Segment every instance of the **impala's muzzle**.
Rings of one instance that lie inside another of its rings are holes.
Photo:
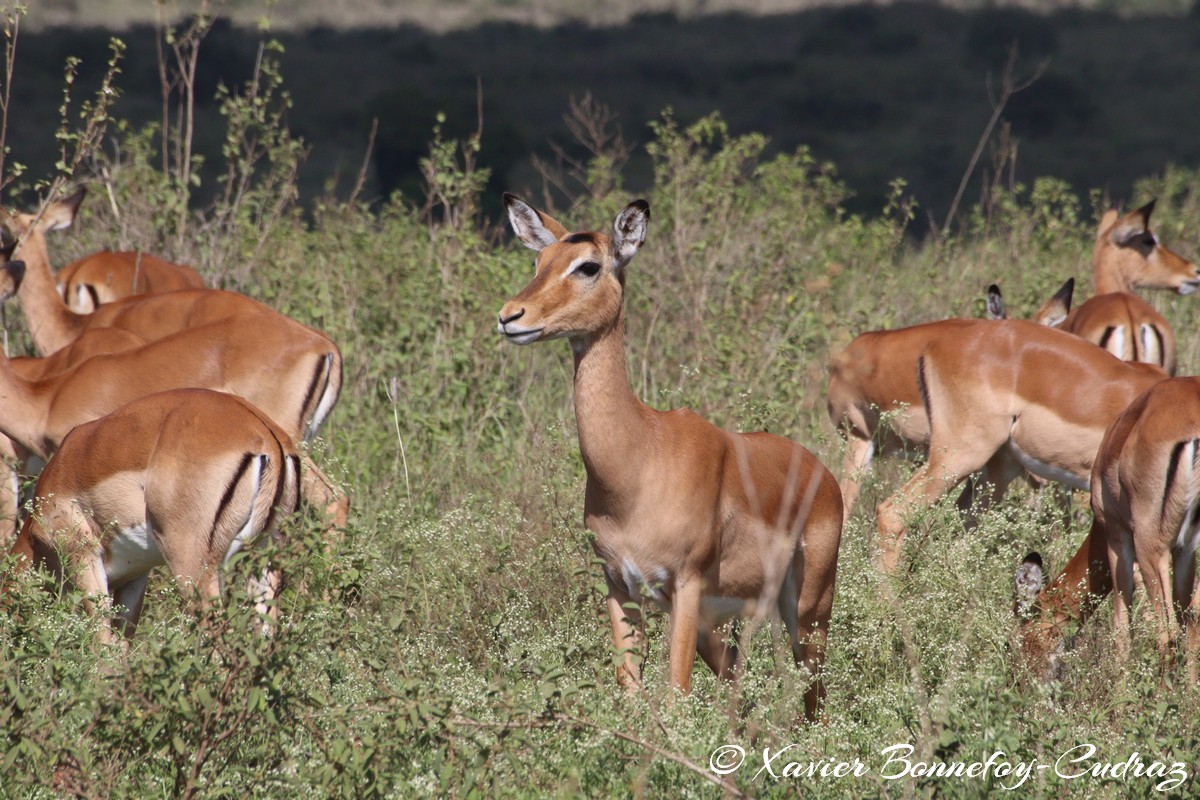
[[[521,326],[515,323],[525,315],[526,311],[523,307],[515,311],[507,313],[507,305],[501,312],[498,319],[497,331],[506,337],[510,343],[521,345],[531,343],[539,338],[544,328],[530,328]]]

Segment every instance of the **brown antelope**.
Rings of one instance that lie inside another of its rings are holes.
[[[827,393],[827,410],[831,420],[847,441],[840,485],[844,500],[844,514],[847,522],[860,494],[863,475],[877,455],[915,454],[924,452],[929,442],[928,420],[917,378],[917,361],[922,349],[930,339],[955,328],[975,325],[979,320],[952,319],[898,329],[862,333],[829,362],[830,376]],[[1069,306],[1074,283],[1071,279],[1035,313],[1032,319],[1039,324],[1051,326],[1062,321]],[[994,284],[988,288],[987,312],[990,319],[1006,319],[1006,310],[999,287]],[[985,469],[985,479],[995,485],[1010,468],[998,461]],[[962,505],[970,505],[970,492],[964,494]]]
[[[804,700],[807,716],[815,717],[824,694],[820,674],[833,599],[842,520],[840,492],[831,474],[809,451],[789,439],[765,433],[729,433],[687,410],[659,411],[642,404],[630,389],[624,345],[623,298],[627,264],[644,242],[650,212],[646,201],[633,201],[616,218],[612,232],[572,233],[554,219],[508,193],[504,198],[512,228],[523,243],[538,252],[534,280],[500,309],[498,330],[510,343],[521,344],[568,338],[574,355],[574,401],[581,452],[587,475],[583,521],[595,535],[594,547],[604,562],[614,646],[624,654],[617,670],[618,681],[631,689],[640,679],[641,669],[630,649],[643,646],[639,611],[630,609],[647,595],[670,613],[670,676],[673,687],[688,692],[697,651],[719,677],[736,677],[739,660],[736,646],[729,646],[717,628],[733,616],[763,616],[777,609],[789,632],[794,658],[813,678]]]
[[[298,458],[292,439],[259,410],[234,395],[198,389],[186,389],[148,395],[70,431],[36,483],[34,513],[27,518],[12,549],[21,570],[42,563],[86,593],[89,612],[98,597],[102,608],[110,608],[109,596],[123,608],[113,625],[132,637],[139,618],[149,574],[155,566],[166,565],[177,580],[193,585],[207,602],[220,596],[224,563],[265,534],[274,535],[278,518],[293,513],[297,502]],[[261,580],[250,580],[261,611],[279,588],[278,575],[270,572]],[[109,628],[101,628],[101,640],[110,640]]]
[[[265,412],[297,442],[313,433],[335,404],[340,370],[330,376],[330,368],[341,370],[336,348],[328,339],[324,349],[314,348],[313,330],[273,313],[265,315],[242,314],[219,322],[188,329],[132,349],[106,355],[94,355],[71,369],[33,381],[20,378],[7,358],[0,357],[0,431],[34,455],[46,459],[70,429],[83,422],[95,419],[136,398],[176,388],[207,388],[237,394]],[[345,527],[349,503],[306,457],[302,491],[315,507],[325,513],[332,527]],[[11,262],[3,268],[10,273],[19,270],[19,262]]]
[[[71,310],[80,314],[92,313],[99,305],[129,296],[160,293],[191,288],[203,288],[205,284],[199,273],[190,267],[169,262],[148,253],[123,251],[119,252],[101,251],[72,262],[57,272],[56,279],[64,301]]]
[[[1161,671],[1165,675],[1172,663],[1179,620],[1184,621],[1188,675],[1193,684],[1197,679],[1196,651],[1200,646],[1200,631],[1196,617],[1200,609],[1195,590],[1195,554],[1200,542],[1200,378],[1178,378],[1157,383],[1120,414],[1107,431],[1096,458],[1091,482],[1091,503],[1094,515],[1093,532],[1080,551],[1092,554],[1103,549],[1106,563],[1091,565],[1097,558],[1075,559],[1096,572],[1105,589],[1113,587],[1113,623],[1118,658],[1127,659],[1130,645],[1129,614],[1134,588],[1134,563],[1138,566],[1159,623],[1158,638]],[[1038,624],[1025,636],[1031,653],[1041,658],[1057,643],[1055,620],[1032,615]],[[1085,601],[1077,591],[1058,598],[1064,618],[1083,616]],[[1068,573],[1068,577],[1056,580],[1058,587],[1077,585],[1080,579]],[[1043,593],[1035,577],[1026,594]],[[1093,577],[1083,585],[1098,583]]]
[[[2,288],[18,297],[36,349],[42,356],[58,352],[87,331],[98,328],[119,328],[152,342],[194,327],[226,324],[238,317],[253,318],[259,330],[271,329],[268,337],[289,339],[289,353],[307,347],[311,362],[296,367],[310,371],[294,377],[287,382],[307,381],[309,398],[317,400],[308,428],[295,437],[309,440],[335,404],[341,389],[342,363],[340,351],[326,335],[302,325],[243,295],[212,289],[189,289],[160,294],[135,296],[105,304],[92,314],[76,314],[65,306],[55,288],[45,241],[45,233],[71,224],[83,195],[79,193],[47,204],[40,214],[10,214],[0,208],[0,233],[12,256]],[[348,516],[348,500],[305,456],[305,495],[319,507],[330,509],[332,525]],[[177,369],[202,357],[198,352],[184,357]],[[11,267],[21,262],[20,275]],[[291,420],[276,420],[286,428]],[[269,361],[270,353],[261,356]]]
[[[1039,477],[1087,490],[1096,453],[1107,426],[1138,395],[1167,376],[1161,369],[1152,365],[1123,362],[1075,336],[1024,320],[940,322],[941,332],[931,331],[917,362],[917,377],[929,434],[929,458],[900,489],[877,508],[877,522],[882,550],[882,566],[888,573],[894,570],[905,528],[904,515],[911,509],[928,507],[966,477],[1000,458],[1005,468],[995,478],[998,493],[1023,469]]]
[[[71,369],[89,358],[135,348],[145,344],[144,340],[130,332],[113,328],[98,328],[87,332],[71,345],[45,358],[33,358],[19,357],[11,359],[12,368],[17,375],[27,381],[39,380]],[[38,462],[40,467],[40,461],[0,433],[0,547],[7,547],[17,533],[19,493],[19,475],[23,464],[28,474],[31,459]]]
[[[139,295],[104,304],[92,314],[77,314],[65,306],[56,286],[46,246],[45,232],[71,225],[83,194],[78,192],[72,196],[49,203],[40,214],[10,214],[0,208],[0,232],[5,244],[12,248],[10,258],[25,263],[23,278],[11,285],[20,303],[38,354],[45,356],[60,350],[87,330],[103,327],[113,327],[131,331],[147,341],[159,339],[184,329],[217,322],[243,314],[258,315],[263,324],[297,325],[267,306],[241,294],[213,289],[191,289],[151,295]],[[322,333],[306,328],[305,338],[311,342],[315,352],[328,350],[333,344]],[[340,373],[340,353],[338,369],[329,371]]]
[[[1123,360],[1156,364],[1174,375],[1176,365],[1176,342],[1172,328],[1162,315],[1132,291],[1138,287],[1170,289],[1186,296],[1200,287],[1200,268],[1163,246],[1148,225],[1154,206],[1152,202],[1123,216],[1111,209],[1105,213],[1099,225],[1093,254],[1094,296],[1074,309],[1063,323],[1062,329],[1099,345]]]

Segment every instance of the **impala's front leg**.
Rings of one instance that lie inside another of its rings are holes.
[[[621,583],[614,580],[606,567],[605,574],[608,591],[606,600],[611,622],[613,642],[617,657],[617,683],[631,692],[640,688],[643,661],[645,654],[645,638],[642,631],[640,605],[640,598],[634,598],[626,591]]]
[[[848,522],[861,491],[861,485],[865,478],[866,471],[870,468],[874,456],[875,446],[873,440],[860,438],[851,430],[846,437],[846,451],[842,471],[843,478],[840,482],[840,487],[843,497],[843,523]]]
[[[698,624],[702,585],[703,581],[698,575],[676,577],[670,617],[670,647],[669,666],[672,686],[684,694],[690,693],[692,673],[697,651]]]

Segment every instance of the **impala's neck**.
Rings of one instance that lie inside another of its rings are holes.
[[[1112,252],[1113,245],[1102,241],[1097,244],[1093,254],[1093,272],[1096,295],[1121,292],[1133,294],[1134,285],[1118,268],[1119,259],[1105,257]]]
[[[58,293],[50,264],[44,236],[41,231],[29,231],[13,254],[12,259],[25,261],[26,270],[17,294],[28,327],[38,353],[44,357],[62,348],[78,337],[82,327],[82,318],[66,307]]]
[[[634,479],[633,468],[643,462],[640,453],[648,443],[649,426],[645,416],[646,407],[633,393],[628,376],[624,344],[622,310],[611,327],[588,338],[572,340],[575,367],[574,398],[581,452],[590,480],[598,481],[604,487],[615,489],[625,481]]]
[[[49,457],[51,448],[47,445],[47,433],[51,391],[40,382],[27,381],[15,373],[8,358],[0,354],[0,432],[32,453],[44,459]]]
[[[1112,590],[1113,582],[1108,559],[1106,533],[1100,524],[1093,523],[1089,536],[1062,571],[1042,593],[1040,600],[1043,618],[1053,622],[1056,630],[1061,631],[1065,623],[1073,619],[1081,625]]]

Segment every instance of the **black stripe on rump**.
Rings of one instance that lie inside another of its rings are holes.
[[[307,420],[312,418],[315,414],[319,405],[319,399],[327,388],[332,364],[332,354],[326,353],[318,362],[307,391],[301,409],[301,415],[297,429],[304,435]],[[311,415],[307,413],[311,409]]]
[[[210,532],[209,541],[209,550],[213,547],[216,531],[240,481],[248,469],[250,464],[257,454],[247,452],[243,456],[240,463],[225,490],[219,503]]]
[[[1179,462],[1183,448],[1187,442],[1182,441],[1176,443],[1172,449],[1167,469],[1163,495],[1161,502],[1160,519],[1165,518],[1166,514],[1166,508],[1177,471]]]
[[[921,355],[918,359],[918,382],[920,395],[925,408],[925,412],[929,429],[932,437],[932,415],[925,368],[925,356]]]
[[[1107,349],[1107,343],[1115,331],[1115,327],[1111,326],[1107,326],[1100,340],[1099,345],[1102,349]]]

